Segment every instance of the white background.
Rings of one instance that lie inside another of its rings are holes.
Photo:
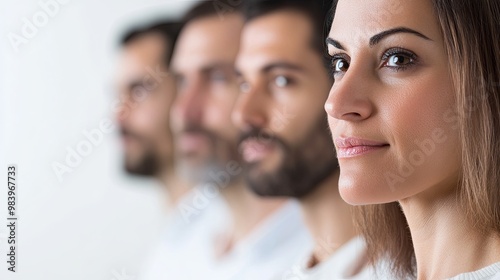
[[[158,235],[166,208],[164,191],[155,182],[127,177],[121,169],[120,146],[115,132],[104,134],[102,142],[93,146],[92,150],[71,173],[63,174],[61,183],[52,168],[54,162],[65,163],[68,147],[73,149],[86,138],[81,131],[98,129],[101,120],[112,119],[112,103],[116,100],[111,85],[118,36],[133,23],[144,22],[160,17],[179,17],[194,1],[152,0],[67,0],[67,4],[60,4],[58,12],[16,51],[8,38],[11,33],[22,35],[23,17],[33,22],[33,16],[43,10],[37,1],[0,0],[0,182],[0,271],[0,279],[45,280],[119,280],[134,279],[147,250]],[[7,163],[18,165],[18,231],[17,274],[6,272]],[[130,277],[121,277],[124,273]]]

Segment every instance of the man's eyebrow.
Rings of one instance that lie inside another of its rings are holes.
[[[184,75],[180,73],[173,71],[171,73],[172,77],[176,80],[179,80],[184,77]]]
[[[327,38],[326,39],[326,44],[332,45],[333,46],[339,49],[344,50],[346,49],[338,42],[339,41],[333,39],[329,37]]]
[[[298,65],[292,63],[280,61],[276,62],[274,62],[267,64],[263,67],[260,70],[261,73],[267,74],[272,71],[276,69],[281,69],[302,72],[306,69]],[[234,72],[237,78],[244,78],[244,74],[243,73],[240,69],[236,68],[234,68]]]
[[[233,69],[234,65],[230,63],[220,62],[222,63],[213,63],[202,67],[201,70],[202,73],[209,73],[215,70],[229,70]]]
[[[262,68],[261,72],[267,73],[273,71],[271,70],[279,69],[283,69],[288,70],[297,71],[301,72],[304,71],[304,68],[298,65],[292,63],[286,62],[275,62],[268,64]]]
[[[237,68],[234,68],[234,72],[236,77],[239,78],[243,77],[243,75],[241,71]]]
[[[384,31],[383,31],[371,37],[369,41],[369,46],[372,47],[377,44],[382,40],[387,37],[394,34],[401,33],[408,33],[413,34],[424,39],[432,41],[431,39],[419,32],[409,28],[403,27],[396,27],[398,28],[394,28]]]
[[[133,89],[137,87],[143,87],[145,84],[143,80],[141,79],[137,79],[139,80],[134,80],[128,83],[128,87],[129,89]]]

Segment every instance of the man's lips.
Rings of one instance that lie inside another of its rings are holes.
[[[260,161],[262,160],[272,152],[276,148],[272,141],[260,141],[254,138],[249,139],[245,140],[241,143],[239,148],[243,158],[243,160],[249,163]]]
[[[344,158],[348,158],[362,155],[367,153],[385,148],[390,145],[387,143],[357,138],[351,137],[345,138],[335,138],[335,145],[337,149],[337,156],[339,159]]]
[[[178,149],[184,153],[190,153],[196,151],[205,146],[208,145],[209,139],[209,137],[203,133],[193,133],[189,132],[191,133],[183,133],[179,136],[178,141]]]

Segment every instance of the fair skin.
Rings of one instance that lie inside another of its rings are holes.
[[[167,45],[162,36],[154,33],[149,33],[140,36],[127,43],[122,50],[119,59],[116,77],[116,85],[121,102],[116,115],[121,129],[127,131],[121,137],[124,150],[124,157],[126,169],[133,174],[138,173],[153,176],[168,187],[169,199],[173,206],[189,189],[189,184],[180,180],[174,171],[172,141],[169,126],[169,111],[175,95],[175,84],[172,77],[154,78],[147,69],[156,70],[158,66],[162,72],[168,72],[163,58]],[[152,158],[154,167],[148,167],[144,169],[143,165],[147,165],[148,158]]]
[[[375,0],[368,5],[362,0],[342,1],[338,4],[332,27],[327,40],[335,81],[325,106],[338,155],[341,172],[339,182],[340,192],[344,200],[354,205],[375,204],[399,201],[410,227],[416,255],[418,279],[444,279],[466,272],[474,271],[499,261],[500,241],[498,234],[491,232],[478,232],[472,222],[465,219],[465,213],[457,199],[457,186],[461,159],[459,149],[460,145],[458,132],[445,114],[455,104],[452,84],[442,35],[431,1]],[[389,12],[381,16],[377,11]]]
[[[300,12],[292,11],[279,11],[253,19],[245,25],[241,41],[242,46],[235,65],[240,76],[241,92],[233,113],[233,121],[244,134],[253,129],[274,137],[288,146],[290,150],[285,149],[275,142],[254,136],[242,141],[240,148],[245,160],[251,167],[248,171],[249,180],[257,180],[263,176],[273,176],[285,162],[296,158],[286,158],[286,152],[303,152],[304,156],[299,159],[307,161],[306,166],[318,166],[334,156],[328,133],[321,122],[325,117],[322,108],[331,83],[318,51],[314,49],[311,42],[312,26],[309,19]],[[315,186],[306,186],[315,190],[297,196],[301,204],[305,221],[316,243],[313,255],[314,264],[324,261],[343,244],[355,236],[350,213],[350,206],[341,199],[337,189],[338,171],[335,166],[323,181]],[[259,190],[265,195],[289,195],[285,188],[280,194],[277,190]],[[287,185],[279,188],[291,187]]]
[[[172,110],[172,125],[175,136],[180,149],[180,159],[189,174],[199,174],[204,172],[212,166],[226,166],[227,162],[240,160],[237,156],[236,145],[238,135],[237,130],[231,123],[230,116],[238,91],[238,87],[234,74],[233,66],[239,46],[238,40],[243,24],[242,16],[236,14],[227,14],[222,22],[216,15],[197,19],[189,23],[182,31],[174,54],[173,67],[176,74],[179,92]],[[251,193],[237,176],[226,185],[219,186],[220,190],[228,205],[233,219],[233,228],[227,241],[229,249],[236,243],[247,236],[258,224],[284,204],[285,200],[264,200]]]

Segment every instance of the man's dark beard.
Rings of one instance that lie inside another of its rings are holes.
[[[235,143],[212,131],[206,129],[197,125],[190,125],[181,133],[194,133],[203,135],[210,141],[210,145],[212,150],[211,157],[207,158],[199,165],[195,167],[187,163],[183,162],[186,155],[180,155],[178,158],[180,162],[180,173],[185,179],[199,183],[200,182],[212,182],[214,179],[214,175],[224,170],[228,162],[233,161],[239,162],[239,157]],[[240,176],[230,177],[230,182],[237,178]],[[219,187],[225,187],[224,185]]]
[[[145,147],[145,151],[141,158],[135,162],[131,162],[125,158],[124,163],[124,167],[127,173],[134,175],[143,176],[155,176],[159,172],[160,166],[160,162],[157,155],[153,150],[152,146],[142,137],[134,133],[127,129],[123,128],[121,130],[121,135],[124,136],[131,137],[142,143],[143,147]]]
[[[149,152],[145,154],[144,155],[138,163],[134,164],[129,163],[125,162],[125,170],[130,174],[141,176],[154,176],[158,173],[159,167],[159,166],[157,158],[154,153],[150,152]]]
[[[258,129],[254,129],[243,135],[240,140],[241,144],[245,139],[254,138],[263,141],[271,141],[281,149],[284,156],[280,166],[276,169],[270,172],[259,172],[258,168],[259,163],[254,163],[246,164],[245,169],[245,179],[252,190],[259,195],[273,197],[279,196],[301,198],[312,192],[327,178],[331,176],[338,167],[338,162],[334,152],[334,147],[328,130],[327,121],[322,121],[320,125],[316,126],[302,143],[296,147],[291,147],[281,139]]]

